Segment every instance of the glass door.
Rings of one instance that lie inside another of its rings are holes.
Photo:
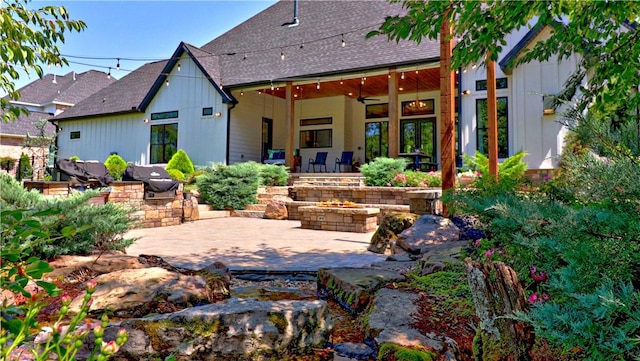
[[[388,124],[387,120],[382,122],[373,122],[365,123],[365,162],[369,162],[377,157],[388,157]]]

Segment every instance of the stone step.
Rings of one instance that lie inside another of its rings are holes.
[[[250,204],[246,206],[244,210],[261,211],[265,211],[266,209],[266,204],[259,203],[261,204]]]
[[[198,206],[199,220],[229,217],[230,215],[230,211],[226,210],[211,210],[210,206],[206,204],[199,204]]]
[[[263,218],[264,216],[264,211],[250,210],[233,210],[235,211],[231,211],[231,216],[234,217],[259,218]]]
[[[272,186],[268,187],[260,187],[258,190],[258,194],[262,194],[281,195],[288,195],[288,191],[289,187],[285,186]]]

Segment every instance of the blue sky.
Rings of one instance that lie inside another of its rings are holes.
[[[59,46],[62,54],[88,57],[161,59],[170,57],[182,40],[196,46],[201,46],[275,3],[275,0],[246,1],[239,0],[229,1],[55,1],[43,1],[37,0],[30,3],[31,8],[37,8],[48,5],[63,6],[68,10],[72,19],[84,21],[88,26],[84,32],[67,34],[65,43]],[[108,72],[107,67],[112,67],[111,74],[117,78],[127,75],[124,69],[133,70],[144,64],[144,61],[121,61],[120,65],[123,70],[115,72],[116,60],[81,59],[68,57],[69,61],[91,64],[92,66],[73,64],[67,67],[53,67],[44,69],[45,73],[63,75],[72,71],[81,72],[92,69]],[[16,84],[19,88],[37,79],[37,75],[22,76]],[[279,23],[290,19],[273,19]]]

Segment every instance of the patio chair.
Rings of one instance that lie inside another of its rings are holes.
[[[335,172],[337,168],[338,172],[342,171],[341,166],[346,165],[350,167],[351,167],[353,158],[353,151],[343,151],[341,157],[336,159],[334,168],[334,172]]]
[[[317,152],[316,155],[315,160],[313,159],[309,159],[308,168],[307,166],[307,171],[308,173],[310,167],[313,166],[313,172],[315,172],[315,166],[319,164],[320,170],[321,172],[322,170],[322,166],[326,167],[325,168],[325,173],[327,170],[326,164],[326,160],[328,153],[329,152]]]

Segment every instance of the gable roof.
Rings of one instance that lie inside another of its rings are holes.
[[[261,83],[278,80],[302,78],[346,72],[354,72],[397,65],[439,61],[439,40],[423,39],[420,45],[412,41],[389,41],[386,36],[365,37],[368,32],[378,29],[386,17],[404,13],[401,4],[391,4],[386,1],[299,1],[299,25],[292,27],[282,26],[283,22],[289,21],[292,16],[292,1],[280,1],[217,38],[202,46],[203,50],[219,56],[221,72],[221,80],[225,87],[235,87],[246,84]],[[285,55],[285,61],[280,58],[281,50]],[[346,46],[342,47],[340,41],[344,38]]]
[[[53,114],[37,111],[30,111],[28,115],[22,114],[12,122],[3,123],[0,129],[0,134],[16,136],[25,136],[26,134],[37,135],[38,131],[36,124],[43,119],[50,119],[53,115]],[[51,135],[55,133],[55,126],[49,122],[45,128],[45,133]]]
[[[19,89],[22,97],[17,101],[39,105],[49,104],[55,102],[70,104],[75,104],[90,95],[116,81],[115,79],[109,79],[106,73],[94,70],[90,70],[85,72],[75,74],[71,72],[65,75],[59,75],[47,74]],[[53,82],[54,78],[56,82]]]
[[[64,120],[144,111],[162,85],[182,54],[186,52],[221,95],[224,102],[235,102],[234,98],[221,87],[231,88],[249,84],[267,83],[271,81],[313,78],[324,75],[363,71],[401,65],[439,61],[439,40],[423,39],[420,45],[410,41],[389,41],[384,35],[366,39],[367,33],[378,28],[387,16],[403,13],[402,4],[390,4],[386,1],[299,1],[299,25],[292,27],[282,26],[282,23],[291,19],[291,1],[282,0],[215,39],[200,48],[184,43],[180,44],[170,59],[146,64],[114,83],[84,100],[74,107],[55,117],[56,120]],[[285,61],[280,58],[280,51],[285,52]],[[347,44],[343,48],[340,41],[344,38]]]
[[[538,22],[535,26],[531,28],[519,42],[505,55],[503,59],[499,61],[499,65],[505,74],[511,74],[512,66],[510,65],[511,61],[515,60],[522,50],[523,50],[541,33],[545,26],[542,23]]]

